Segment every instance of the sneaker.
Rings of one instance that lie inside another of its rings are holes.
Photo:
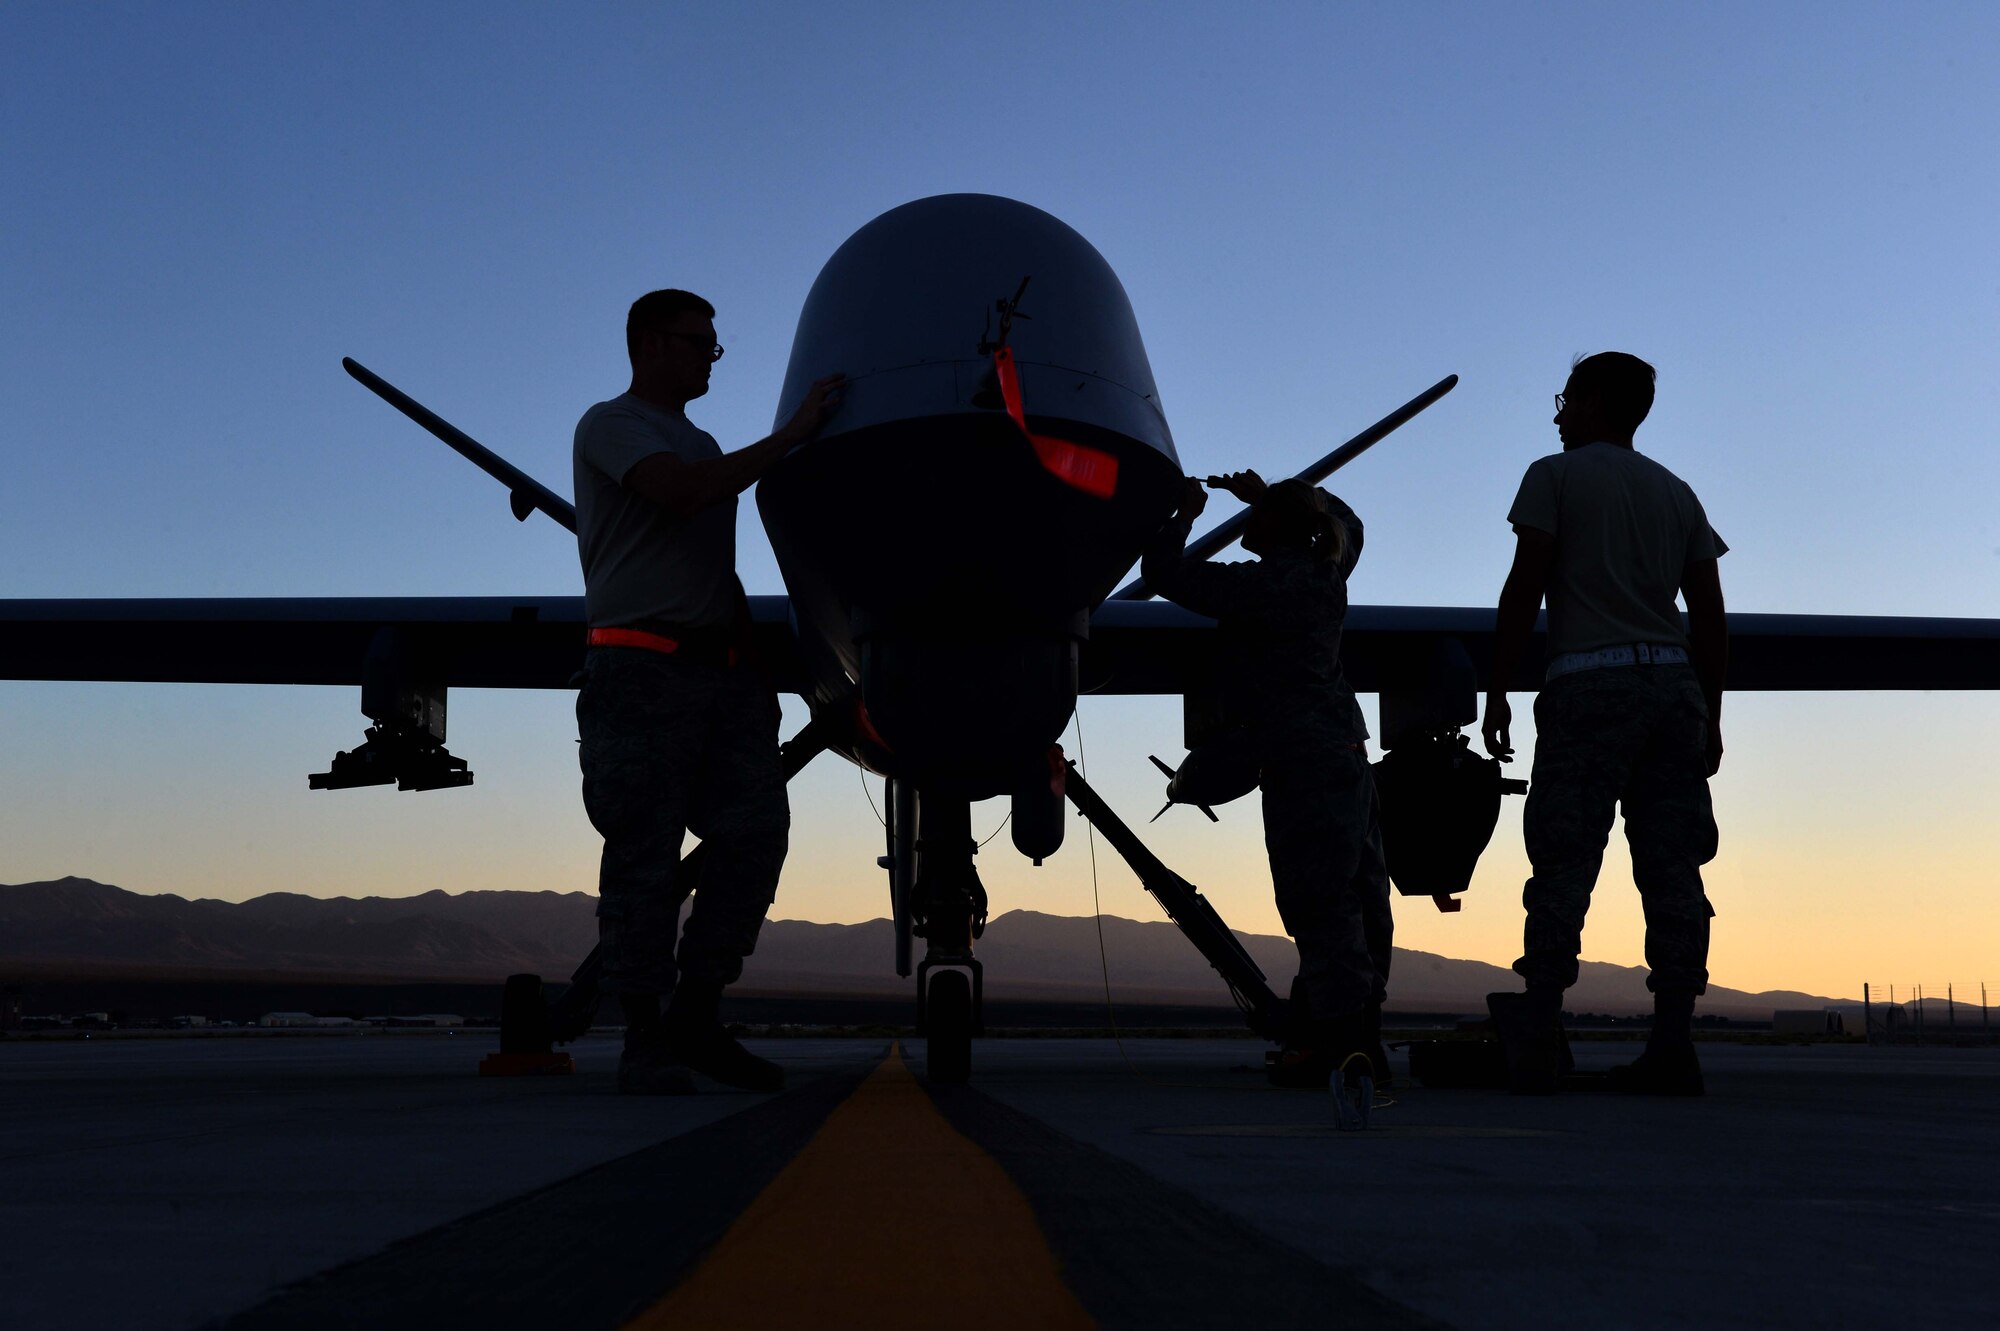
[[[1661,1046],[1650,1045],[1634,1062],[1611,1068],[1610,1075],[1613,1088],[1627,1094],[1690,1097],[1705,1096],[1705,1085],[1697,1054],[1692,1043],[1676,1044]]]

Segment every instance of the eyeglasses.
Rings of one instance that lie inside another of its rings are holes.
[[[1561,413],[1565,406],[1565,395],[1561,393],[1554,394],[1554,402],[1557,413]]]
[[[688,340],[695,346],[706,351],[711,362],[720,361],[726,348],[704,335],[678,332],[666,332],[661,335],[667,338],[680,338]]]

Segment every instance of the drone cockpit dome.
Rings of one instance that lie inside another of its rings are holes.
[[[905,203],[863,226],[826,261],[802,308],[777,417],[787,420],[814,380],[836,371],[848,377],[839,406],[818,434],[763,475],[756,498],[804,637],[828,655],[816,673],[832,682],[813,700],[821,712],[836,712],[855,689],[880,743],[864,760],[893,775],[987,793],[1049,783],[1047,754],[1075,707],[1077,653],[1093,608],[1118,585],[1176,503],[1184,482],[1129,298],[1105,259],[1075,231],[1044,211],[998,196],[958,193]]]
[[[1003,332],[1017,365],[1027,414],[1121,437],[1175,459],[1174,447],[1130,300],[1113,269],[1087,240],[1053,215],[1026,204],[994,195],[965,193],[921,198],[888,211],[856,231],[826,262],[803,304],[775,421],[785,421],[816,378],[837,370],[849,376],[844,401],[823,437],[905,420],[960,414],[993,415],[992,351],[1003,336],[1001,304],[1020,293],[1019,311]]]

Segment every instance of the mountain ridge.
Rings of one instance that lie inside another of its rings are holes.
[[[0,887],[0,972],[233,976],[288,974],[379,980],[497,980],[524,970],[563,980],[595,943],[594,893],[434,890],[411,897],[315,897],[276,891],[241,902],[144,893],[75,876]],[[1118,1004],[1228,1005],[1225,986],[1171,923],[1108,917],[1099,920],[1017,909],[993,918],[979,947],[991,994],[1021,999],[1105,997]],[[769,920],[738,987],[744,993],[904,994],[910,983],[893,975],[891,922],[882,918],[855,924]],[[1519,979],[1503,966],[1398,948],[1391,970],[1391,1006],[1400,1011],[1479,1012],[1487,991],[1519,989]],[[1644,968],[1586,961],[1566,1003],[1570,1010],[1621,1014],[1650,1011]],[[1751,993],[1712,985],[1700,1012],[1763,1020],[1774,1010],[1854,1004],[1784,989]],[[1243,945],[1281,994],[1296,966],[1296,951],[1285,936],[1238,933]]]

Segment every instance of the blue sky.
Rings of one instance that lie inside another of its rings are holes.
[[[1337,480],[1370,527],[1358,602],[1490,604],[1512,545],[1503,517],[1522,468],[1556,446],[1548,403],[1574,353],[1623,347],[1660,367],[1659,404],[1638,442],[1694,483],[1733,550],[1722,571],[1734,609],[1989,616],[2000,603],[1996,340],[2000,11],[1973,5],[1395,6],[974,6],[26,5],[0,10],[0,596],[574,593],[574,545],[551,523],[513,524],[498,488],[384,407],[339,371],[351,354],[559,489],[577,414],[623,387],[622,309],[639,290],[673,283],[708,294],[730,353],[694,416],[730,447],[767,431],[800,300],[827,254],[868,218],[917,196],[960,189],[1007,194],[1054,212],[1093,240],[1127,284],[1188,469],[1292,469],[1448,372],[1460,389]],[[455,693],[451,741],[480,774],[470,792],[307,794],[302,775],[360,737],[350,691],[0,683],[0,882],[80,872],[142,890],[225,896],[591,886],[595,846],[575,791],[569,697]],[[1861,981],[1978,980],[2000,926],[1988,889],[2000,706],[1986,694],[1733,699],[1715,882],[1718,981],[1856,991]],[[855,772],[824,759],[795,788],[795,842],[778,914],[852,920],[881,912],[874,829]],[[1163,819],[1159,845],[1243,927],[1275,930],[1255,808],[1239,804],[1220,827]],[[1399,914],[1409,945],[1505,962],[1518,940],[1519,815],[1509,811],[1462,917]],[[1088,700],[1081,716],[1095,780],[1134,815],[1157,807],[1144,752],[1178,753],[1174,702]],[[991,852],[982,862],[998,906],[1090,910],[1089,858],[1077,827],[1071,848],[1041,872]],[[1638,914],[1614,849],[1586,955],[1637,962]],[[746,505],[739,558],[752,591],[780,589],[767,544]],[[1098,880],[1107,910],[1157,914],[1119,870]]]

